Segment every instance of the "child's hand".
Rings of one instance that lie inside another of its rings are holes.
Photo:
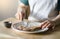
[[[53,21],[51,21],[47,20],[43,22],[41,26],[42,30],[43,29],[47,27],[48,28],[52,27],[53,30],[55,26],[55,25]]]
[[[15,16],[18,20],[22,21],[22,14],[19,12],[18,14],[17,12]]]

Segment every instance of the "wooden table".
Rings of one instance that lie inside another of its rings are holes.
[[[60,39],[60,26],[58,26],[53,30],[55,31],[48,31],[43,33],[33,34],[20,33],[13,31],[11,28],[9,29],[4,26],[4,21],[12,21],[12,23],[19,21],[18,20],[14,18],[10,18],[2,21],[0,21],[0,39]]]

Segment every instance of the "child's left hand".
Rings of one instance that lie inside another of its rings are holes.
[[[53,21],[47,20],[43,22],[41,26],[42,30],[43,29],[47,27],[48,28],[52,27],[53,30],[55,26],[55,25]]]

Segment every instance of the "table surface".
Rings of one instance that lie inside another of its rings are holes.
[[[19,33],[17,32],[12,30],[10,27],[10,29],[5,27],[4,24],[5,21],[12,21],[12,23],[18,22],[18,20],[14,18],[8,18],[8,19],[1,21],[0,22],[0,39],[60,39],[60,26],[58,26],[53,30],[51,30],[46,32],[34,34],[21,33]]]

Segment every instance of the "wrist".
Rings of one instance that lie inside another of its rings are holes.
[[[48,20],[52,25],[56,26],[56,22],[52,20]]]

